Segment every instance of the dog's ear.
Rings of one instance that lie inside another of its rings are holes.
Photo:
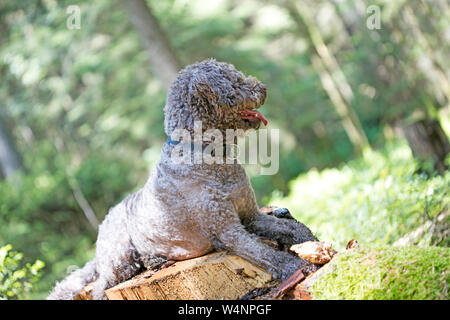
[[[218,99],[217,94],[213,89],[210,84],[206,75],[199,73],[195,73],[191,78],[189,85],[189,94],[190,104],[193,105],[204,104],[202,105],[208,104],[214,106],[217,104]]]
[[[205,122],[209,119],[211,123],[215,123],[218,118],[219,120],[222,116],[222,111],[220,106],[219,97],[219,92],[216,92],[213,88],[215,87],[211,83],[207,76],[204,74],[197,73],[191,77],[191,80],[189,84],[189,91],[188,104],[191,108],[191,112],[197,116],[200,119]]]

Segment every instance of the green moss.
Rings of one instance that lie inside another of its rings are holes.
[[[448,290],[450,279],[450,249],[438,247],[401,247],[373,246],[346,251],[334,258],[327,267],[328,269],[313,285],[310,290],[317,299],[374,299],[378,300],[405,299],[425,299],[429,300],[442,299],[449,299]]]

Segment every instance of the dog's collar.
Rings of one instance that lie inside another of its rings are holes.
[[[168,136],[167,143],[170,145],[177,145],[181,142],[179,141],[172,140],[170,136]]]
[[[168,136],[167,143],[170,145],[176,146],[176,145],[180,144],[180,141],[172,140],[170,136]],[[191,143],[191,151],[194,151],[195,149],[195,144],[193,143]],[[205,149],[206,145],[202,145],[202,152]]]

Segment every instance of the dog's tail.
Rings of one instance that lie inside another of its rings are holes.
[[[84,267],[73,272],[63,280],[57,283],[50,294],[47,298],[47,300],[73,300],[84,287],[89,283],[97,279],[98,275],[96,271],[95,259],[86,263]]]

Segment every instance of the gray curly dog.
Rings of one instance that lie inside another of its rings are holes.
[[[99,228],[95,258],[57,284],[47,299],[74,299],[86,284],[95,280],[92,293],[93,299],[106,299],[105,290],[132,277],[143,270],[156,267],[168,260],[182,260],[200,256],[214,250],[225,250],[242,257],[265,269],[277,278],[285,279],[301,267],[306,273],[315,270],[315,265],[285,252],[273,249],[261,241],[259,236],[273,239],[284,245],[289,245],[317,239],[306,226],[294,220],[277,218],[259,211],[248,177],[240,164],[175,163],[170,159],[175,144],[167,143],[162,148],[160,159],[143,188],[128,197],[111,209]],[[226,129],[258,129],[261,122],[267,121],[256,109],[262,105],[266,97],[266,87],[255,78],[246,77],[229,64],[209,59],[189,66],[180,71],[168,94],[165,109],[165,132],[170,137],[175,129],[182,128],[194,135],[194,121],[201,121],[203,130],[217,129],[224,133]]]

